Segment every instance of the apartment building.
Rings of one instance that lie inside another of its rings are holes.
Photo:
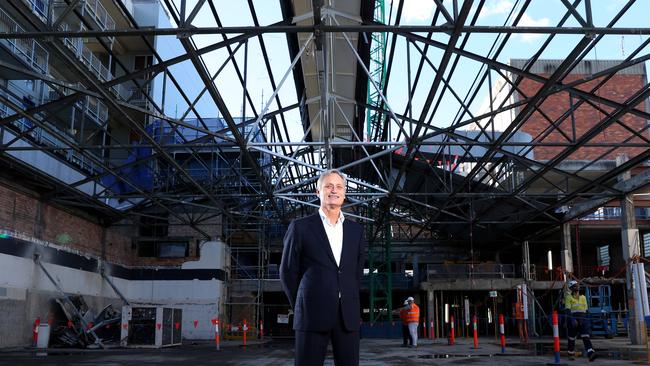
[[[50,300],[70,294],[81,294],[92,308],[100,309],[109,303],[119,308],[125,302],[181,307],[184,311],[182,337],[189,339],[207,339],[213,332],[211,320],[223,312],[225,274],[229,264],[225,246],[221,241],[221,217],[215,216],[190,225],[174,212],[162,212],[154,203],[150,216],[134,219],[120,213],[142,202],[148,191],[170,183],[160,178],[164,168],[152,160],[151,141],[160,142],[163,137],[154,132],[167,119],[179,117],[177,110],[188,103],[170,73],[145,71],[156,63],[159,51],[166,59],[169,53],[182,52],[178,40],[161,37],[116,37],[74,38],[76,31],[171,26],[169,18],[158,0],[138,0],[119,2],[104,0],[67,1],[63,0],[12,0],[0,4],[0,31],[21,33],[54,29],[70,34],[60,38],[0,39],[0,119],[4,119],[1,136],[13,168],[20,173],[2,179],[0,190],[4,208],[0,216],[0,265],[17,273],[11,278],[0,276],[0,304],[6,311],[2,317],[13,325],[0,332],[0,346],[18,346],[30,343],[32,321],[48,318]],[[69,192],[67,204],[59,204],[51,196],[52,191]],[[191,88],[199,88],[200,82],[191,81],[183,80]],[[181,151],[171,152],[183,159]],[[32,181],[46,182],[40,186]]]

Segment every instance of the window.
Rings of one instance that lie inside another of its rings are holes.
[[[597,260],[598,266],[609,266],[610,264],[609,245],[604,245],[606,246],[601,246],[597,247]]]
[[[647,258],[650,258],[650,232],[649,232],[642,234],[643,252],[643,256]]]
[[[188,256],[188,242],[163,242],[158,244],[158,257],[170,257],[175,258]]]
[[[25,87],[27,91],[34,92],[35,90],[35,84],[34,80],[31,80],[27,79],[29,80],[25,80]]]
[[[140,240],[137,245],[138,249],[138,256],[143,257],[177,258],[183,258],[189,256],[189,240],[170,240],[160,241]]]
[[[151,55],[144,55],[142,56],[135,56],[134,61],[134,70],[132,71],[137,71],[142,70],[149,67],[153,65],[153,56]],[[148,73],[140,78],[144,79],[148,79],[151,77],[151,73]]]

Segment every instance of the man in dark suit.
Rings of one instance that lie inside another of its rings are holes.
[[[295,365],[302,366],[323,365],[328,344],[331,340],[336,366],[359,365],[359,342],[360,308],[359,296],[360,284],[363,274],[365,242],[361,225],[344,218],[341,208],[345,198],[346,182],[345,176],[336,169],[323,172],[318,181],[316,192],[320,200],[320,208],[316,214],[292,221],[284,238],[284,247],[280,270],[280,280],[294,312],[295,348]]]

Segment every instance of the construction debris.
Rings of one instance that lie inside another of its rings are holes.
[[[119,344],[121,313],[114,309],[112,305],[107,305],[98,314],[90,309],[81,295],[52,299],[50,313],[50,322],[52,327],[51,346],[56,347],[73,347],[90,348],[103,347],[110,343]]]

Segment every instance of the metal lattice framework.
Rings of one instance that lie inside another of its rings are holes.
[[[280,1],[272,5],[280,18],[264,24],[258,2],[242,1],[235,20],[219,1],[160,1],[172,24],[168,27],[141,27],[123,1],[112,1],[110,7],[124,16],[123,21],[103,29],[85,18],[77,0],[58,1],[58,15],[36,13],[28,1],[10,0],[1,7],[28,27],[0,29],[0,42],[39,42],[54,61],[67,64],[68,75],[56,75],[4,60],[0,61],[2,74],[15,73],[27,80],[42,80],[54,97],[33,106],[22,103],[4,86],[0,92],[0,103],[5,106],[0,125],[15,134],[1,146],[4,164],[29,175],[35,170],[18,162],[21,152],[39,150],[61,159],[72,154],[87,163],[82,176],[66,182],[42,178],[38,183],[51,200],[100,213],[109,223],[132,217],[167,215],[209,237],[216,234],[203,231],[200,225],[219,215],[234,225],[283,222],[317,204],[314,193],[318,173],[334,166],[350,176],[347,210],[351,216],[372,224],[371,241],[381,239],[391,224],[394,250],[410,250],[399,242],[416,246],[419,241],[469,241],[476,246],[526,240],[647,184],[643,177],[623,186],[616,179],[627,170],[646,166],[650,152],[646,105],[650,91],[646,75],[650,27],[626,19],[650,10],[644,1],[615,2],[616,11],[594,6],[590,0],[558,1],[544,26],[526,25],[527,13],[547,0],[514,1],[499,20],[484,16],[490,9],[490,1],[433,1],[433,10],[424,24],[410,24],[403,15],[404,0],[392,3],[388,25],[374,21],[375,2]],[[72,137],[53,124],[59,110],[89,100],[102,102],[110,116],[83,138]],[[102,77],[71,50],[73,39],[84,39],[113,61],[112,71]],[[383,86],[369,77],[369,61],[376,33],[386,37]],[[115,43],[136,44],[152,61],[136,69],[123,63]],[[628,95],[616,96],[602,92],[621,75],[632,74],[641,69],[639,84],[631,84]],[[183,104],[173,111],[149,89],[157,75]],[[635,38],[617,61],[601,62],[594,56],[627,38]],[[166,56],[154,44],[155,37],[168,37],[179,43],[183,53]],[[201,84],[200,93],[188,93],[184,71],[188,69]],[[65,17],[79,17],[84,29],[63,30]],[[586,109],[600,117],[583,128],[577,120]],[[364,139],[366,111],[373,111],[372,132]],[[154,183],[145,185],[130,172],[140,169]],[[161,129],[163,138],[148,129],[154,120]],[[277,35],[283,35],[284,51],[277,53]],[[257,99],[260,88],[267,88],[260,109]],[[34,137],[48,135],[56,144],[48,144]],[[128,98],[119,92],[124,87],[134,91]],[[95,187],[91,193],[79,193],[87,184]],[[521,43],[524,36],[534,35],[535,42]],[[231,94],[238,94],[239,103],[229,104]],[[250,75],[252,66],[266,75]],[[222,124],[215,128],[212,118],[219,117]],[[585,64],[598,64],[585,72]],[[367,104],[371,93],[376,103]]]

